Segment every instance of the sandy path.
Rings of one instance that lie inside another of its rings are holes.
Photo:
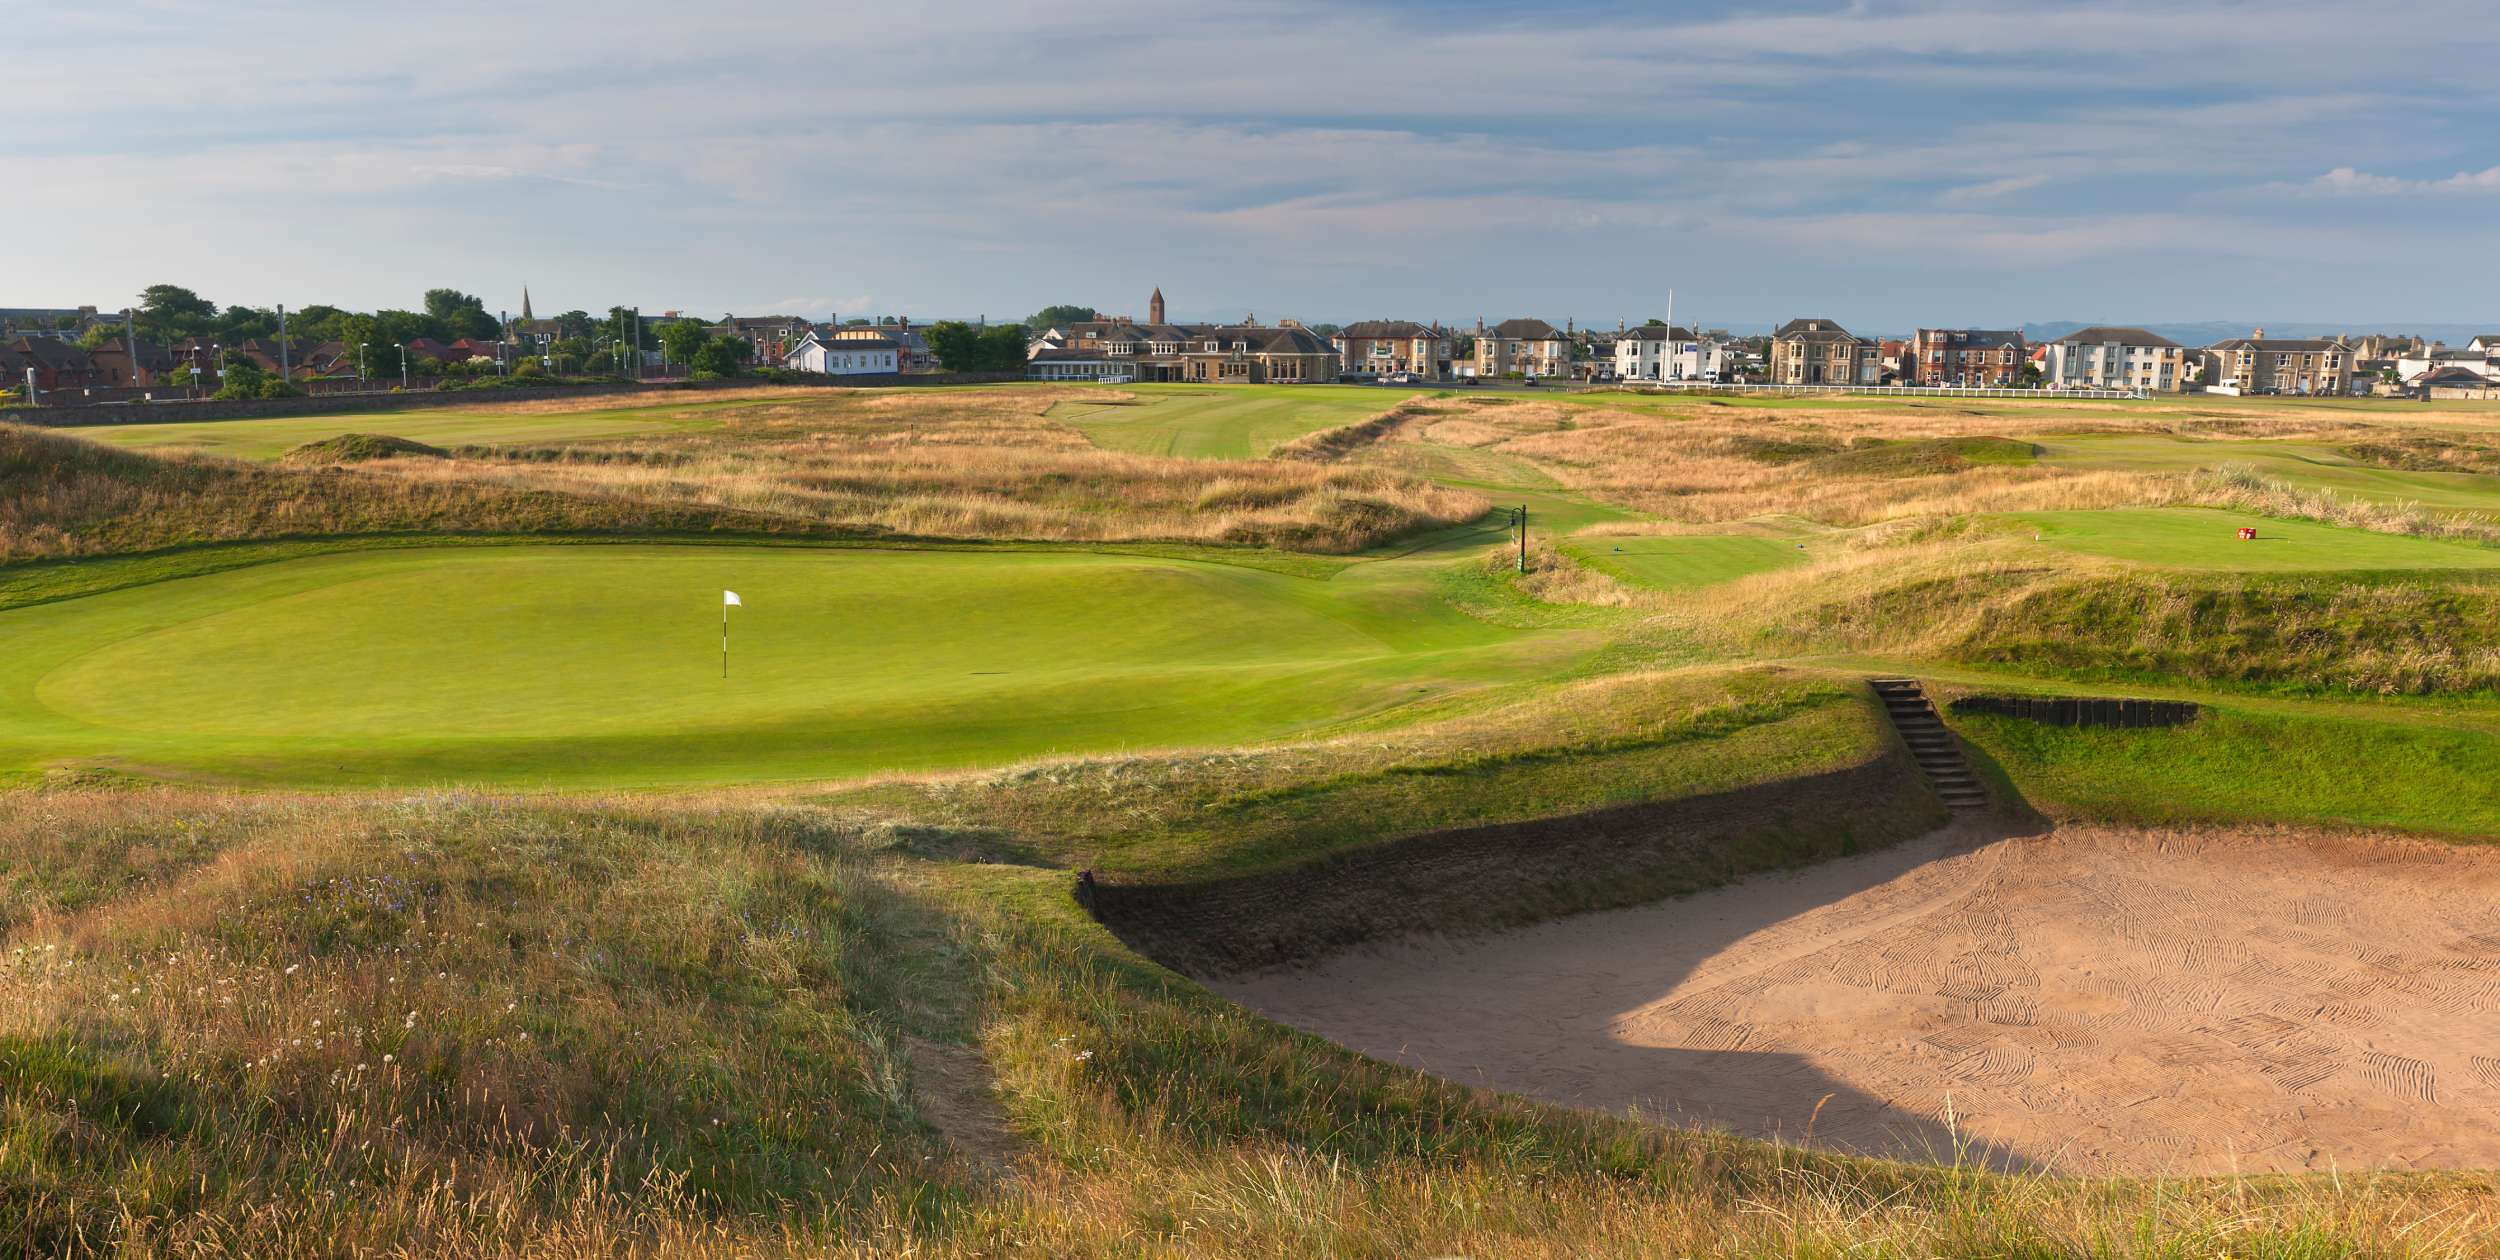
[[[2500,1167],[2500,850],[2286,832],[2068,830],[2002,841],[1946,832],[1909,846],[1635,910],[1590,915],[1473,942],[1409,942],[1214,986],[1257,1010],[1366,1052],[1452,1077],[1552,1099],[1878,1154],[1949,1158],[1957,1147],[1993,1163],[2081,1173]]]

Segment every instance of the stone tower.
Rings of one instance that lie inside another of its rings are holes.
[[[1165,301],[1158,286],[1152,293],[1149,303],[1149,323],[1161,326],[1165,321]]]

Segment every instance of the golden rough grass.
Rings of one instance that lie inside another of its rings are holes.
[[[1759,1256],[2383,1256],[2446,1260],[2483,1256],[2500,1221],[2500,1184],[2483,1174],[2080,1182],[1861,1161],[1528,1104],[1368,1060],[1259,1020],[1140,960],[1066,903],[1064,872],[911,859],[821,812],[723,797],[674,803],[461,796],[252,797],[173,793],[19,793],[0,802],[0,1252],[61,1257],[852,1257]],[[937,1090],[970,1088],[995,1096],[1008,1128],[1005,1168],[984,1170],[929,1126]],[[981,1080],[934,1082],[905,1048],[916,1038],[946,1038]]]
[[[461,453],[469,458],[392,465],[387,474],[414,483],[525,487],[628,502],[693,504],[927,537],[1081,541],[1161,541],[1274,546],[1312,552],[1352,552],[1410,532],[1472,519],[1486,508],[1481,496],[1378,469],[1270,461],[1205,461],[1105,451],[1043,414],[1055,403],[1096,393],[1021,389],[876,393],[826,392],[729,411],[715,431],[639,438],[625,444],[644,458],[612,459],[613,444]]]
[[[940,539],[1203,543],[1342,553],[1481,515],[1482,496],[1381,469],[1264,461],[1199,461],[1104,451],[1041,414],[1066,391],[1020,390],[831,391],[758,390],[706,396],[705,402],[746,400],[703,431],[574,444],[460,449],[452,459],[376,460],[346,468],[248,464],[206,456],[123,452],[62,433],[0,425],[0,563],[156,549],[206,542],[378,533],[681,533],[722,531],[820,536],[904,535]],[[595,399],[548,399],[513,405],[519,412],[585,410]]]
[[[684,503],[588,499],[524,485],[484,486],[388,477],[354,470],[251,464],[208,456],[127,452],[64,434],[0,424],[0,564],[245,540],[387,533],[545,533],[646,532],[833,533],[816,522]]]

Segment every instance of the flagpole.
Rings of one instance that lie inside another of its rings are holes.
[[[729,605],[724,600],[723,609],[723,669],[722,676],[724,680],[728,678],[729,656]]]

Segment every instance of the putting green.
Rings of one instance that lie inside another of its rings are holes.
[[[1048,754],[1259,740],[1564,667],[1589,646],[1571,635],[1495,628],[1437,600],[1431,570],[1367,564],[1359,577],[1322,581],[1227,565],[1077,552],[976,552],[608,546],[444,549],[323,556],[0,612],[0,771],[84,765],[268,782],[476,781],[521,784],[632,784],[814,777],[985,764]],[[720,591],[739,590],[729,679],[720,677]]]
[[[2304,571],[2398,571],[2500,568],[2500,549],[2198,508],[2088,510],[2016,514],[2011,518],[2039,532],[2042,543],[2063,550],[2167,568],[2261,572]],[[2258,530],[2254,541],[2239,540],[2235,530],[2244,526]]]
[[[1589,536],[1567,540],[1561,545],[1583,564],[1629,584],[1664,592],[1696,589],[1800,563],[1809,556],[1795,541],[1736,535],[1698,535],[1694,536],[1638,537]]]
[[[1078,430],[1097,446],[1127,452],[1209,459],[1248,459],[1261,457],[1277,445],[1309,433],[1354,422],[1385,411],[1412,394],[1373,387],[1318,385],[1278,386],[1121,386],[1139,400],[1119,403],[1073,400],[1055,404],[1047,415]]]
[[[591,440],[712,427],[718,420],[702,413],[753,403],[742,401],[727,403],[676,403],[569,412],[412,409],[408,411],[238,420],[83,427],[72,430],[78,436],[135,449],[158,450],[190,449],[245,459],[268,460],[304,444],[352,432],[387,434],[434,446]]]

